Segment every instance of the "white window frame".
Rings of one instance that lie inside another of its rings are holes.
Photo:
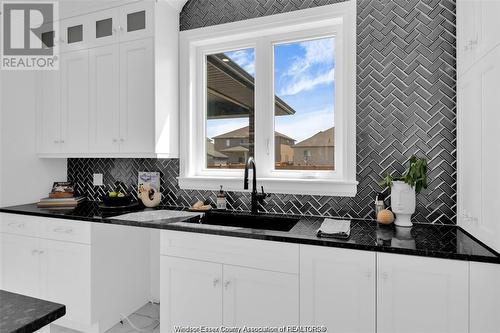
[[[181,107],[180,128],[180,168],[179,185],[182,189],[217,190],[222,185],[226,190],[243,191],[243,170],[227,169],[206,169],[206,55],[248,48],[255,48],[255,149],[258,185],[265,187],[266,192],[278,193],[346,196],[355,196],[357,188],[356,167],[356,0],[349,0],[341,3],[276,15],[180,32],[180,99]],[[273,45],[277,43],[314,39],[335,35],[336,62],[335,75],[336,86],[335,111],[335,171],[275,170],[274,165],[274,68]]]

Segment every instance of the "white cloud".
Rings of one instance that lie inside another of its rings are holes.
[[[317,76],[307,75],[303,75],[294,79],[290,84],[282,88],[280,92],[280,96],[286,96],[295,95],[301,92],[311,90],[315,87],[322,84],[327,84],[333,82],[335,77],[333,68],[328,72],[321,73]]]
[[[321,131],[325,130],[334,126],[334,113],[332,108],[324,108],[326,109],[304,113],[298,113],[292,116],[276,117],[275,124],[276,131],[291,137],[299,142],[308,138]]]
[[[226,52],[225,55],[227,56],[251,75],[254,76],[255,74],[255,66],[254,53],[253,49],[246,49],[242,50],[239,50],[230,52]]]
[[[281,80],[285,83],[281,88],[279,94],[282,96],[287,96],[299,94],[301,92],[311,90],[318,85],[327,84],[334,82],[334,41],[330,38],[321,39],[303,42],[298,45],[304,49],[305,53],[303,57],[297,57],[283,74]]]

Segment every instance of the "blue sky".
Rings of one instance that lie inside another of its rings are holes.
[[[275,117],[275,127],[277,131],[287,135],[299,141],[303,140],[322,130],[328,129],[334,125],[334,76],[335,64],[333,56],[334,52],[334,38],[325,38],[303,42],[297,42],[286,44],[278,44],[274,46],[275,58],[275,94],[287,103],[296,111],[296,115],[286,116]],[[242,119],[227,119],[225,120],[209,120],[207,128],[209,138],[240,127],[248,125],[248,120]],[[231,59],[250,74],[255,76],[255,53],[253,48],[224,53]]]

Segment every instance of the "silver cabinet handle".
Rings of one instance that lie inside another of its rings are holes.
[[[58,140],[54,140],[55,145],[56,144],[60,143],[60,141]]]
[[[38,251],[38,253],[39,255],[44,254],[45,251],[43,250],[42,250]]]
[[[124,142],[125,140],[126,139],[120,138],[120,142]]]
[[[31,251],[32,255],[38,254],[39,252],[39,251],[35,249]]]
[[[220,279],[219,278],[215,278],[213,281],[213,286],[215,287],[220,283]]]
[[[61,140],[60,143],[65,143],[65,141],[63,140]]]
[[[384,281],[388,280],[389,276],[390,275],[386,272],[382,272],[381,275],[381,279]]]
[[[115,138],[114,140],[113,138],[113,143],[119,142],[117,141],[119,140]]]
[[[71,228],[58,227],[53,229],[54,232],[70,234],[71,233],[73,233],[73,229]]]
[[[8,226],[14,226],[18,228],[24,228],[25,226],[25,224],[23,223],[10,222],[9,224],[8,222]]]
[[[224,283],[224,288],[227,290],[230,285],[231,281],[229,280]]]

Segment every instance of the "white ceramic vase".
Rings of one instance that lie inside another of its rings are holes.
[[[391,190],[391,204],[392,210],[396,216],[394,223],[397,226],[406,227],[410,227],[413,225],[411,221],[411,215],[415,212],[416,204],[416,197],[415,188],[410,186],[402,181],[394,181]]]

